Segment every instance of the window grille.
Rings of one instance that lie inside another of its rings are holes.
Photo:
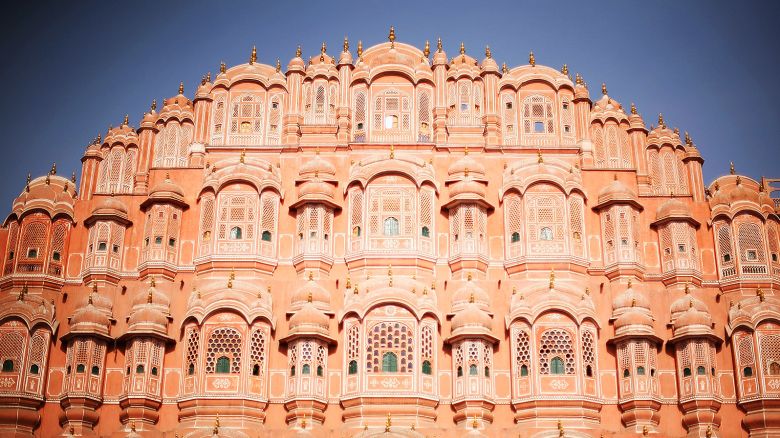
[[[225,365],[231,374],[239,374],[241,370],[241,351],[242,349],[241,336],[239,332],[230,328],[218,328],[213,330],[209,338],[206,354],[206,364],[205,369],[206,373],[227,372],[225,371],[219,371],[220,361],[224,370]]]
[[[366,356],[366,368],[368,372],[375,373],[386,370],[385,366],[394,364],[399,373],[413,372],[414,354],[414,341],[411,328],[404,323],[396,322],[382,322],[374,324],[369,330],[368,335],[369,345]]]
[[[553,368],[556,357],[561,363],[563,373],[556,374],[575,374],[575,359],[571,335],[566,330],[560,329],[552,329],[544,332],[541,337],[539,355],[539,362],[540,374],[555,374]]]

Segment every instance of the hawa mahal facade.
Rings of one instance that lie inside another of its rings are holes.
[[[180,92],[150,109],[135,127],[126,119],[86,146],[80,179],[50,173],[27,181],[0,230],[0,435],[20,437],[461,437],[767,437],[780,435],[780,219],[769,179],[754,180],[733,170],[705,186],[699,148],[661,118],[649,127],[632,104],[628,111],[602,88],[593,94],[579,75],[537,64],[532,53],[526,66],[499,66],[487,48],[482,61],[468,55],[463,44],[453,57],[427,43],[423,50],[396,41],[393,29],[387,42],[351,53],[347,40],[338,54],[321,51],[305,61],[300,49],[285,68],[258,63],[254,49],[248,62],[205,76],[192,97]]]

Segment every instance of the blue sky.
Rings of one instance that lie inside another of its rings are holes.
[[[560,1],[421,2],[364,0],[360,2],[207,2],[163,1],[135,2],[84,1],[80,2],[16,2],[16,9],[4,8],[0,44],[4,64],[0,71],[5,86],[0,125],[3,131],[0,200],[7,212],[14,197],[23,189],[26,174],[41,175],[56,161],[60,175],[78,171],[85,144],[112,124],[116,126],[127,112],[134,127],[151,101],[174,95],[181,80],[189,96],[204,73],[217,71],[221,59],[229,65],[247,62],[252,45],[257,45],[259,61],[273,65],[278,57],[285,66],[300,43],[306,57],[317,54],[323,40],[331,54],[339,51],[345,34],[355,49],[358,38],[367,47],[386,40],[389,26],[395,25],[397,40],[422,47],[427,38],[433,44],[438,36],[451,56],[463,41],[468,53],[482,59],[485,45],[490,45],[495,60],[513,66],[527,63],[529,49],[535,52],[537,63],[557,67],[567,62],[572,73],[580,72],[597,98],[601,82],[607,83],[610,95],[627,106],[633,101],[649,125],[662,112],[668,125],[689,131],[705,158],[704,173],[707,182],[728,171],[729,160],[734,160],[738,172],[758,178],[762,175],[780,177],[778,136],[780,90],[776,84],[780,61],[780,28],[776,21],[780,7],[779,2],[671,1]]]

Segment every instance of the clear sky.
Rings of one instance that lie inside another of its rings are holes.
[[[529,50],[534,50],[537,63],[559,68],[566,62],[572,74],[580,71],[597,99],[602,81],[607,83],[610,96],[627,106],[633,101],[649,126],[661,111],[668,125],[689,131],[704,157],[705,182],[727,172],[730,159],[734,161],[738,172],[758,178],[762,175],[780,177],[779,103],[780,30],[778,1],[562,1],[404,1],[398,0],[349,2],[307,1],[158,1],[13,2],[0,18],[3,96],[0,121],[3,157],[0,161],[0,210],[8,212],[14,197],[23,189],[27,171],[36,176],[45,174],[55,160],[61,176],[80,171],[80,159],[88,142],[128,114],[134,127],[152,100],[175,95],[180,81],[185,81],[185,94],[191,96],[203,73],[217,71],[221,59],[230,65],[247,62],[252,45],[257,45],[259,62],[273,65],[278,57],[285,67],[300,43],[306,57],[316,55],[323,40],[331,54],[339,52],[345,34],[350,39],[353,51],[359,38],[366,47],[386,40],[389,26],[394,24],[398,41],[422,47],[426,39],[433,44],[441,36],[445,51],[454,56],[462,40],[468,53],[482,60],[485,45],[490,45],[495,61],[513,66],[527,63]]]

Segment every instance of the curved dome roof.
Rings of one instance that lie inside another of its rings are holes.
[[[660,220],[671,217],[691,217],[691,212],[687,205],[681,201],[675,198],[671,198],[660,205],[656,211],[656,220]]]
[[[293,308],[297,307],[309,302],[309,298],[311,297],[311,302],[318,308],[324,311],[327,311],[330,305],[331,299],[329,292],[312,279],[303,287],[297,290],[292,294],[291,303]]]
[[[653,323],[653,320],[649,313],[645,311],[634,310],[630,309],[615,320],[614,325],[616,330],[631,326],[647,326],[652,327]]]
[[[127,216],[128,209],[121,200],[113,196],[106,196],[100,201],[92,211],[91,215],[108,215]]]
[[[621,181],[617,179],[615,179],[601,190],[598,195],[598,205],[601,206],[610,203],[620,202],[625,203],[632,203],[641,207],[638,201],[637,196],[631,188]]]
[[[323,334],[327,336],[329,328],[329,317],[323,312],[315,307],[312,303],[308,302],[290,318],[289,323],[290,332],[300,334],[304,332],[311,333]]]
[[[148,331],[159,332],[163,334],[166,332],[168,321],[167,317],[159,308],[152,305],[145,305],[132,312],[128,320],[128,331]]]
[[[299,176],[304,177],[313,177],[317,176],[321,178],[330,177],[334,177],[336,173],[336,167],[329,161],[321,157],[318,152],[314,157],[302,164],[299,170]]]
[[[650,309],[650,301],[644,294],[636,290],[632,287],[630,287],[623,292],[619,294],[613,299],[612,306],[613,312],[629,309],[635,307],[646,309]]]
[[[158,195],[175,195],[179,197],[183,197],[184,193],[183,189],[166,175],[165,179],[154,186],[150,191],[150,196]]]
[[[140,292],[132,299],[132,307],[141,306],[148,304],[152,304],[166,308],[169,308],[171,301],[167,294],[159,290],[153,285],[148,288],[146,293]]]
[[[688,309],[693,308],[696,310],[703,312],[709,312],[708,308],[704,302],[689,293],[685,293],[687,294],[679,298],[672,303],[670,307],[670,311],[673,318],[680,313],[688,311]]]
[[[478,328],[482,328],[488,331],[492,330],[492,319],[489,314],[475,303],[468,303],[462,310],[456,313],[451,322],[452,331],[460,330],[471,327]]]
[[[708,312],[699,310],[694,307],[691,307],[676,318],[673,325],[675,330],[682,328],[689,328],[695,326],[702,326],[709,330],[711,329],[712,320]]]
[[[469,281],[458,289],[455,292],[452,297],[452,311],[456,312],[462,309],[471,302],[473,296],[473,302],[478,307],[488,312],[490,308],[490,297],[486,291],[472,282],[473,281]]]
[[[470,175],[474,174],[474,176],[485,177],[486,172],[485,167],[471,156],[467,152],[464,156],[452,163],[448,169],[448,176],[463,175]]]

